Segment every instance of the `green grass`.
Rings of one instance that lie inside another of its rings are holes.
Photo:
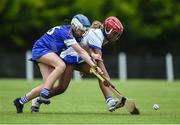
[[[24,108],[24,114],[15,114],[15,108],[12,103],[15,98],[23,95],[41,82],[40,80],[36,80],[32,82],[28,82],[24,80],[18,79],[0,79],[0,124],[16,123],[20,124],[29,123],[37,123],[41,124],[45,123],[52,124],[66,124],[70,123],[77,124],[116,124],[132,124],[130,123],[137,124],[180,124],[180,81],[177,81],[172,84],[162,80],[129,80],[126,82],[121,82],[117,80],[113,80],[114,85],[120,90],[127,96],[134,99],[142,114],[138,116],[131,115],[123,108],[119,109],[114,112],[108,112],[106,107],[105,102],[96,80],[84,80],[80,82],[72,81],[67,91],[63,94],[55,97],[51,99],[51,104],[47,106],[42,104],[41,113],[35,114],[30,113],[30,103],[27,103]],[[155,103],[159,104],[160,108],[156,111],[151,108]]]

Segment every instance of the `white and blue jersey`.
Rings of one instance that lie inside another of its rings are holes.
[[[60,55],[61,59],[67,64],[78,64],[84,62],[84,60],[76,53],[72,47],[69,47],[67,50],[63,51]]]
[[[32,51],[32,61],[36,61],[38,59],[42,56],[50,52],[53,52],[58,54],[58,55],[63,51],[65,50],[73,44],[77,43],[76,39],[73,36],[70,32],[70,26],[57,26],[51,29],[47,32],[39,39],[37,40],[33,46]]]
[[[80,46],[87,46],[94,49],[100,49],[101,50],[102,49],[102,45],[104,40],[104,36],[101,29],[95,29],[91,28],[90,30],[89,28],[89,31],[87,35],[85,36],[80,44],[82,45]]]
[[[91,48],[98,49],[102,49],[102,45],[104,38],[104,36],[101,30],[102,29],[89,29],[89,30],[86,36],[84,36],[84,37],[80,43],[81,46],[87,46]],[[69,48],[61,53],[60,56],[64,61],[67,64],[78,64],[84,62],[84,61],[76,52],[72,47],[69,47]]]

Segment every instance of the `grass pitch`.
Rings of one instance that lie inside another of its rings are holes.
[[[15,108],[12,103],[15,98],[23,95],[41,82],[40,80],[36,80],[32,82],[28,82],[24,80],[18,79],[0,79],[0,124],[7,124],[11,123],[22,124],[35,124],[33,123],[42,124],[81,124],[144,124],[180,124],[180,80],[173,83],[168,83],[162,80],[129,80],[126,82],[121,82],[117,80],[112,81],[116,87],[118,89],[128,97],[134,99],[137,105],[140,110],[141,114],[137,116],[128,114],[128,112],[123,108],[119,109],[114,112],[108,112],[105,103],[105,101],[97,83],[97,80],[92,80],[72,81],[69,87],[65,93],[59,96],[57,96],[51,99],[51,104],[47,106],[46,105],[42,105],[40,113],[34,114],[30,113],[30,109],[31,103],[27,103],[24,108],[24,114],[15,114]],[[160,108],[156,111],[151,108],[155,103],[159,104]]]

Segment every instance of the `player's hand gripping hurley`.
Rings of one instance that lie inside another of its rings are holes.
[[[136,115],[140,114],[140,113],[133,100],[127,98],[122,95],[109,80],[104,76],[99,74],[96,70],[97,69],[91,68],[90,71],[90,73],[94,74],[98,79],[102,81],[105,85],[109,87],[109,88],[119,100],[120,101],[116,104],[115,108],[123,107],[124,106],[129,113],[132,114],[136,114]]]

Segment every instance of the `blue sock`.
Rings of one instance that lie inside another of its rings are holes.
[[[20,100],[19,101],[23,106],[27,101],[28,103],[28,100],[26,96],[22,96]]]
[[[111,96],[107,96],[106,99],[106,103],[107,103],[114,98]]]
[[[49,94],[49,90],[47,88],[43,88],[40,93],[40,96],[47,98]]]

